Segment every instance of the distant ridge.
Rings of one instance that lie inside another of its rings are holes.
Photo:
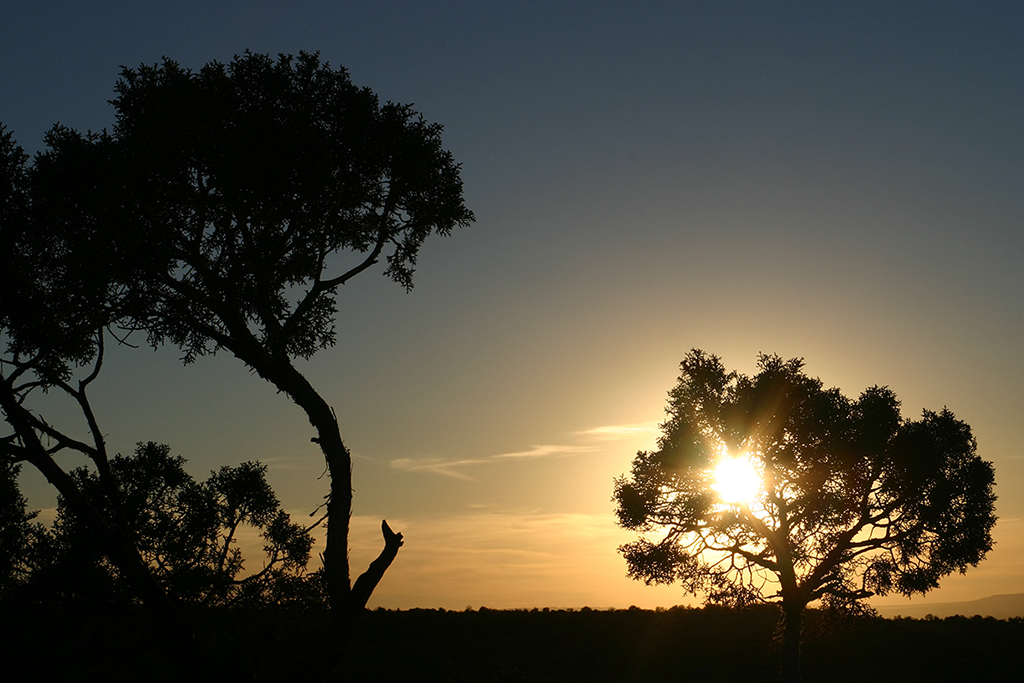
[[[1024,593],[996,595],[972,601],[924,604],[884,605],[875,607],[882,616],[888,618],[899,616],[921,618],[930,615],[942,618],[955,615],[993,617],[999,619],[1007,619],[1015,617],[1024,617]]]

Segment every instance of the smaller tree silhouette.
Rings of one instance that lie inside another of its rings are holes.
[[[854,401],[803,373],[803,360],[760,355],[754,377],[726,371],[718,357],[693,349],[682,362],[679,381],[669,394],[666,419],[655,451],[637,453],[630,476],[615,480],[618,523],[641,534],[638,540],[621,546],[630,577],[652,584],[679,582],[688,593],[704,593],[709,603],[741,605],[757,602],[781,601],[783,625],[782,675],[786,681],[799,681],[799,642],[803,609],[819,598],[828,606],[848,608],[875,594],[922,594],[938,586],[940,578],[978,564],[992,547],[991,530],[994,524],[993,466],[979,457],[970,427],[944,408],[941,412],[924,411],[921,420],[903,420],[896,395],[886,387],[871,387]]]
[[[148,568],[174,599],[213,607],[240,603],[263,604],[287,599],[287,593],[294,593],[294,578],[303,575],[313,543],[309,530],[291,521],[266,480],[266,466],[252,461],[221,468],[199,483],[185,469],[185,458],[171,455],[169,446],[151,442],[138,444],[132,456],[115,455],[110,461],[111,469],[121,486],[121,502],[129,522],[129,532]],[[48,566],[38,568],[40,588],[52,594],[80,597],[92,594],[105,601],[115,594],[132,600],[132,592],[106,558],[92,528],[77,517],[60,499],[51,538],[52,556]],[[103,514],[111,514],[112,505],[97,474],[83,467],[70,473],[80,489]],[[238,537],[248,529],[260,533],[265,554],[261,569],[244,575],[244,560]]]

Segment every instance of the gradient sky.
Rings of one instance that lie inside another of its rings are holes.
[[[997,546],[980,568],[947,581],[925,600],[944,603],[1024,590],[1024,463],[1019,435],[1024,392],[1024,5],[1014,2],[287,2],[5,1],[0,22],[0,120],[34,152],[53,122],[96,131],[112,123],[111,97],[120,66],[155,62],[165,55],[193,68],[249,49],[273,54],[315,51],[387,100],[406,102],[445,127],[444,143],[462,164],[466,202],[478,218],[472,227],[426,243],[410,295],[377,274],[362,274],[341,291],[338,343],[304,367],[335,411],[355,459],[353,568],[364,566],[380,548],[378,521],[384,516],[408,541],[370,603],[390,607],[666,606],[684,602],[678,587],[649,588],[629,580],[615,546],[632,538],[613,526],[612,478],[628,470],[635,450],[651,448],[683,355],[694,346],[722,356],[727,367],[750,373],[758,351],[805,358],[807,371],[854,397],[869,385],[889,385],[901,399],[906,417],[946,406],[973,427],[981,455],[996,465],[998,503]],[[252,458],[264,461],[285,508],[302,517],[312,511],[328,488],[304,413],[228,355],[181,367],[173,348],[113,352],[93,394],[111,449],[128,453],[136,441],[159,440],[187,458],[195,475]],[[39,475],[26,472],[23,483],[35,507],[52,508],[53,498]]]

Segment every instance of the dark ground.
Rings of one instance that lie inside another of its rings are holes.
[[[379,611],[365,613],[360,632],[345,659],[346,680],[361,683],[373,681],[501,682],[610,681],[663,683],[667,681],[772,681],[776,678],[778,653],[773,641],[778,613],[771,607],[737,611],[718,609],[532,611],[491,611],[448,612],[441,610]],[[973,618],[870,620],[844,626],[825,624],[819,612],[810,612],[807,619],[803,657],[805,682],[1018,680],[1024,660],[1024,621]],[[135,611],[10,610],[5,606],[0,627],[1,679],[23,683],[45,682],[191,681],[205,678],[188,669],[152,629],[145,614]],[[201,639],[229,668],[255,668],[266,681],[309,681],[306,664],[315,653],[310,649],[327,615],[316,611],[234,611],[197,614]]]

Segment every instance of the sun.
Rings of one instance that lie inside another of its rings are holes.
[[[713,472],[713,480],[712,487],[724,503],[738,505],[749,505],[754,499],[762,487],[761,477],[747,455],[733,457],[724,452]]]

